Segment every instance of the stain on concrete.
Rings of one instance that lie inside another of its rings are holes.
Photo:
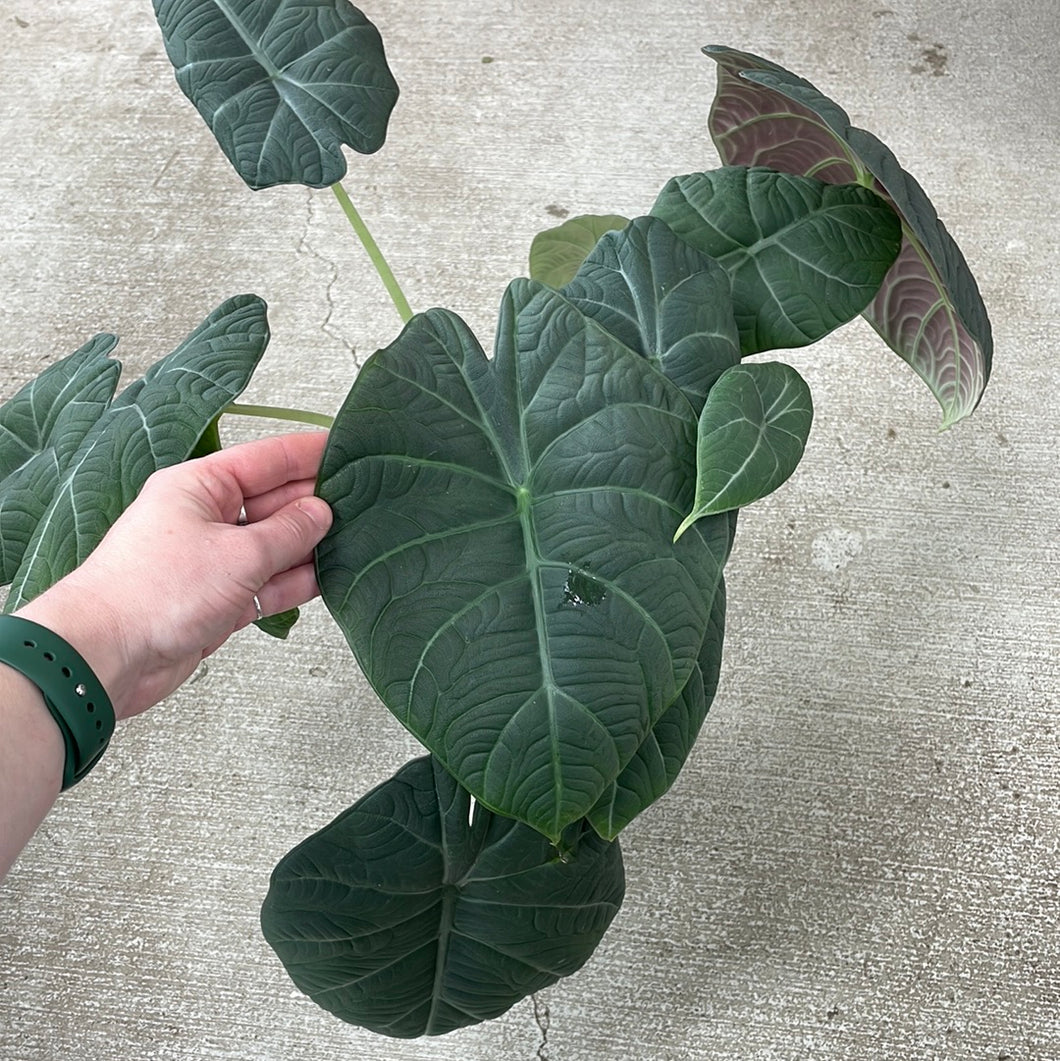
[[[909,69],[914,74],[940,77],[947,75],[949,58],[946,45],[940,42],[935,42],[919,48],[917,60]],[[910,33],[907,38],[911,44],[923,45],[923,40],[917,33]]]

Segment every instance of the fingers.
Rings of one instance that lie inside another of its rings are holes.
[[[244,498],[243,506],[247,522],[254,523],[264,519],[293,501],[313,495],[315,488],[315,479],[304,479],[290,482],[255,497]]]
[[[257,595],[264,616],[274,615],[303,605],[315,598],[319,592],[313,562],[308,562],[282,572],[274,576],[260,589]],[[252,605],[247,610],[244,626],[256,618],[256,612]]]
[[[259,550],[261,568],[259,581],[262,587],[279,574],[304,565],[315,547],[330,527],[333,515],[326,502],[316,496],[304,496],[286,505],[265,518],[239,529],[241,534],[246,534]],[[270,602],[269,611],[281,611],[283,607],[273,608]]]
[[[231,477],[242,498],[255,498],[293,482],[315,481],[327,438],[327,432],[315,431],[279,435],[235,446],[201,458],[200,468],[208,467],[211,473],[221,477]]]

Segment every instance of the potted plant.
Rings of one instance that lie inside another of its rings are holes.
[[[794,367],[763,355],[812,343],[861,313],[934,392],[948,427],[974,411],[989,377],[992,346],[986,312],[966,263],[919,186],[883,145],[807,82],[752,54],[711,46],[719,77],[709,127],[723,166],[672,178],[640,217],[580,216],[540,235],[530,249],[529,277],[512,280],[501,302],[492,357],[461,318],[443,308],[415,314],[344,187],[344,144],[366,154],[381,148],[398,92],[377,30],[346,0],[223,6],[208,0],[155,0],[155,10],[178,81],[250,188],[292,183],[333,188],[405,324],[400,334],[363,366],[334,420],[298,411],[265,411],[330,427],[318,488],[336,514],[316,559],[323,598],[380,699],[428,749],[280,861],[262,911],[263,931],[299,987],[338,1017],[391,1036],[438,1034],[496,1015],[586,962],[620,906],[625,888],[618,833],[672,785],[701,728],[718,684],[725,623],[724,573],[740,509],[778,488],[797,468],[813,419],[809,389]],[[0,523],[10,610],[85,558],[154,468],[216,449],[220,416],[264,410],[235,404],[269,341],[265,304],[244,294],[218,306],[175,352],[118,395],[113,336],[100,336],[44,373],[0,410]],[[262,622],[283,637],[297,615]]]

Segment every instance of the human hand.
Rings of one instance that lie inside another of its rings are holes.
[[[303,604],[318,593],[311,554],[333,519],[327,502],[312,495],[327,433],[315,432],[278,436],[238,446],[155,473],[95,550],[81,566],[17,612],[49,628],[72,644],[91,666],[111,698],[117,719],[137,714],[174,691],[229,635],[256,619],[255,595],[264,614],[274,614]],[[248,523],[237,524],[242,509]]]

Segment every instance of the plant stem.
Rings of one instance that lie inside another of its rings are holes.
[[[245,405],[233,403],[224,410],[225,414],[262,417],[309,424],[330,429],[334,418],[328,415],[299,409],[254,405]]]
[[[363,220],[350,199],[340,181],[331,186],[346,216],[369,256],[394,304],[403,323],[407,323],[413,315],[407,300],[391,269]]]

